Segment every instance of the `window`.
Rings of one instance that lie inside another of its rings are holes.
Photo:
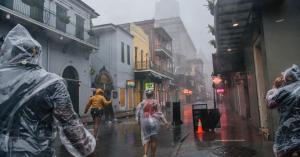
[[[143,50],[141,50],[141,62],[145,61],[144,60],[143,56],[144,54]]]
[[[137,60],[138,47],[135,47],[135,58],[134,62],[135,60],[135,65],[137,65],[138,59]]]
[[[130,65],[131,64],[130,61],[130,47],[131,46],[127,45],[127,64]]]
[[[124,63],[125,61],[125,55],[124,52],[125,54],[124,49],[124,43],[122,41],[121,46],[121,62]]]
[[[62,6],[58,4],[56,4],[56,28],[61,31],[66,32],[66,24],[69,22],[66,20],[69,20],[67,14],[67,9]]]
[[[31,18],[36,20],[40,22],[44,22],[44,18],[43,20],[44,14],[44,0],[38,0],[40,1],[35,1],[34,5],[30,5],[30,16]]]
[[[83,40],[84,38],[84,19],[81,17],[77,15],[76,16],[76,37]]]

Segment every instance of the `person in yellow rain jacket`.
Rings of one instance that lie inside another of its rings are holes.
[[[111,101],[107,101],[103,95],[104,95],[104,91],[101,89],[96,89],[95,95],[90,98],[89,101],[86,106],[85,111],[85,115],[91,108],[91,114],[93,118],[94,124],[94,134],[95,138],[97,138],[98,128],[99,130],[102,114],[103,116],[104,108],[105,106],[113,102]]]

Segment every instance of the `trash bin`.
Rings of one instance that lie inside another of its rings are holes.
[[[213,109],[208,109],[207,104],[205,103],[196,103],[198,104],[193,104],[192,110],[193,114],[193,121],[194,131],[197,132],[199,119],[201,120],[203,130],[206,131],[212,130],[212,131],[216,128],[219,123],[220,117],[220,113],[218,109],[217,108]]]
[[[201,104],[193,104],[192,108],[193,120],[194,132],[197,132],[199,119],[201,120],[202,126],[204,131],[207,131],[207,124],[208,120],[207,122],[208,113],[207,104],[203,104],[205,103]]]
[[[182,124],[181,117],[181,109],[180,102],[173,102],[173,122],[171,122],[175,125],[180,125]]]

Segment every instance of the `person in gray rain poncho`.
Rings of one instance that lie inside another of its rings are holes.
[[[73,109],[69,94],[62,78],[54,74],[45,71],[39,64],[39,60],[41,53],[41,47],[39,43],[33,39],[27,30],[22,25],[16,25],[7,35],[1,48],[0,55],[0,120],[0,157],[52,157],[56,155],[53,146],[56,137],[57,123],[61,140],[64,145],[71,154],[76,157],[86,156],[92,153],[96,145],[94,137],[85,129],[78,116]]]
[[[300,150],[300,70],[298,66],[294,65],[292,67],[287,69],[283,74],[284,83],[270,90],[267,95],[268,108],[277,108],[280,116],[279,126],[276,132],[275,138],[274,151],[277,157],[291,157],[293,153],[294,153]],[[279,80],[279,85],[280,83],[280,77]],[[276,80],[275,83],[276,85]]]
[[[147,157],[149,147],[151,147],[151,157],[155,157],[157,142],[156,135],[157,137],[160,127],[160,122],[162,122],[167,125],[168,128],[170,126],[161,110],[161,106],[158,102],[157,100],[153,99],[154,93],[152,90],[146,90],[145,93],[146,99],[145,99],[137,106],[136,115],[136,120],[138,121],[141,128],[141,135],[142,143],[144,147],[144,157]]]

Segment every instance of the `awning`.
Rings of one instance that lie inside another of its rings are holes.
[[[247,30],[252,22],[253,16],[253,12],[254,0],[218,0],[218,1],[215,7],[215,21],[216,33],[217,51],[218,53],[235,52],[241,52],[243,47],[243,42],[247,36]]]

